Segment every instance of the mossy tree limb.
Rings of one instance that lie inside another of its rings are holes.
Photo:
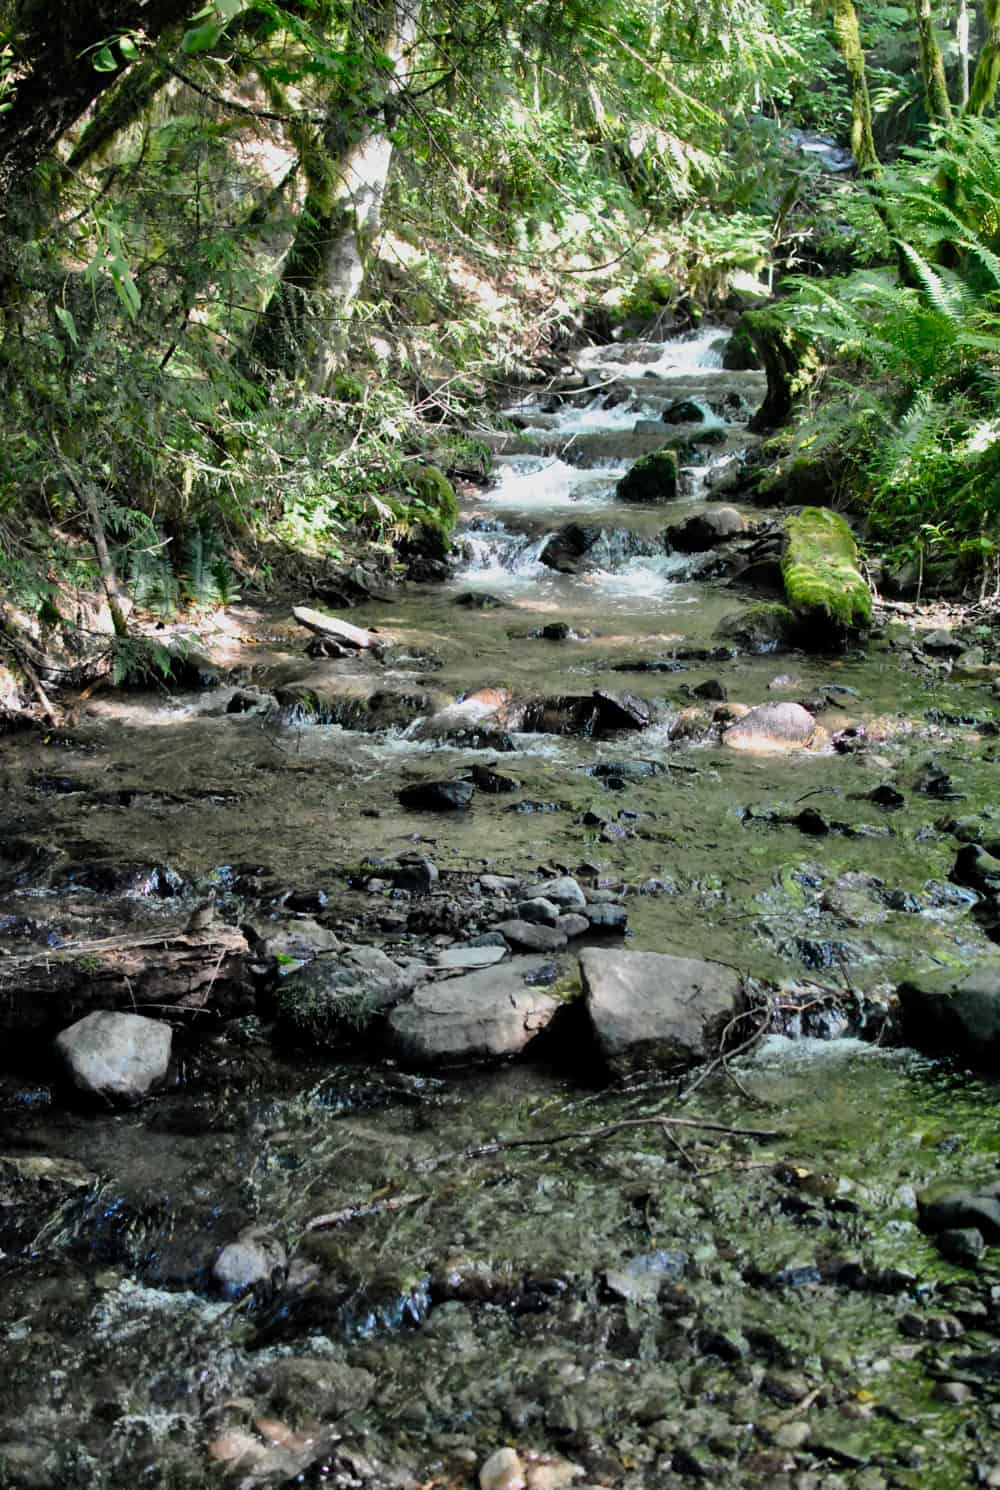
[[[831,0],[834,34],[850,78],[852,105],[851,147],[859,173],[863,175],[876,173],[879,169],[879,162],[874,142],[871,105],[867,79],[866,65],[857,13],[853,0]]]
[[[984,13],[986,36],[978,57],[971,85],[966,112],[971,115],[982,116],[993,104],[1000,79],[1000,0],[985,0]]]
[[[782,571],[788,604],[802,621],[820,626],[820,635],[831,626],[840,631],[868,627],[872,618],[871,592],[859,570],[857,547],[846,521],[841,515],[826,508],[807,507],[787,520],[785,526],[786,548],[782,563]]]
[[[942,56],[934,28],[931,0],[914,0],[918,34],[918,50],[928,116],[933,123],[948,125],[953,117]]]

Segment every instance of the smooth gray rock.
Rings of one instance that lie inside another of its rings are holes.
[[[548,965],[539,958],[519,957],[498,966],[423,987],[389,1016],[388,1025],[390,1044],[403,1060],[417,1066],[496,1059],[517,1055],[550,1022],[560,1003],[543,988],[529,986],[526,980],[544,973]]]
[[[560,907],[550,900],[541,897],[537,897],[520,902],[517,907],[517,919],[540,925],[555,926],[558,921],[560,914]]]
[[[556,929],[571,939],[586,934],[591,928],[591,924],[585,915],[574,913],[568,913],[560,917],[556,924]]]
[[[932,1055],[956,1055],[981,1070],[1000,1071],[1000,958],[982,961],[972,969],[942,969],[913,975],[900,986],[898,992],[903,1036],[908,1043]]]
[[[799,704],[791,702],[764,704],[753,709],[729,728],[723,735],[723,743],[730,748],[750,751],[786,750],[803,748],[812,741],[816,728],[815,718]]]
[[[506,946],[491,945],[481,946],[466,945],[448,948],[438,954],[436,960],[438,968],[448,970],[465,970],[470,971],[491,966],[503,960],[507,951]]]
[[[580,958],[586,1006],[600,1050],[611,1069],[619,1072],[649,1066],[675,1068],[715,1056],[723,1029],[742,1007],[742,981],[739,973],[724,964],[650,953],[588,948]]]
[[[224,1247],[216,1258],[212,1268],[213,1281],[227,1297],[238,1298],[258,1283],[269,1281],[276,1268],[284,1268],[287,1260],[283,1247],[272,1239],[245,1237]]]
[[[627,928],[628,917],[625,908],[618,904],[598,903],[587,905],[583,912],[592,931],[605,935],[624,934]]]
[[[530,892],[533,896],[542,897],[565,909],[576,909],[585,905],[586,897],[577,880],[568,875],[538,884],[532,887]]]
[[[498,924],[495,929],[502,934],[511,946],[530,951],[540,951],[551,952],[563,950],[567,944],[567,938],[565,934],[553,927],[534,924],[518,919],[512,919]]]
[[[366,650],[376,646],[379,640],[373,633],[357,626],[308,607],[292,606],[292,614],[298,623],[315,634],[332,639],[354,650]]]
[[[115,1102],[134,1103],[146,1096],[167,1075],[172,1045],[172,1032],[169,1026],[157,1020],[135,1014],[95,1011],[59,1033],[55,1040],[55,1048],[77,1090]]]
[[[980,1185],[964,1185],[941,1181],[917,1193],[917,1205],[920,1229],[931,1234],[974,1228],[989,1242],[1000,1242],[1000,1181],[985,1181]]]

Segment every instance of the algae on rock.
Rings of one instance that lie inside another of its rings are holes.
[[[657,504],[674,500],[677,495],[679,461],[676,449],[670,448],[651,452],[641,457],[617,484],[616,495],[623,501]]]
[[[788,604],[800,620],[820,630],[820,639],[832,629],[840,631],[871,625],[872,603],[870,590],[859,570],[856,544],[846,521],[842,516],[826,508],[806,507],[798,514],[787,519],[785,524],[786,548],[782,561],[782,572]]]

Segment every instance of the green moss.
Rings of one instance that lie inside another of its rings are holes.
[[[670,306],[676,296],[676,287],[668,277],[661,273],[652,272],[640,277],[622,298],[618,313],[622,320],[653,320]]]
[[[620,500],[656,504],[668,502],[677,497],[679,460],[675,449],[665,449],[650,453],[640,458],[617,484],[616,493]]]
[[[359,377],[348,373],[339,373],[334,378],[331,391],[334,399],[344,403],[359,403],[364,399],[365,385]]]
[[[450,533],[458,518],[458,504],[455,490],[451,482],[438,466],[428,465],[417,470],[410,479],[409,484],[414,500],[423,504],[446,533]]]
[[[871,593],[859,570],[856,544],[844,517],[825,508],[808,507],[786,521],[786,551],[781,563],[787,599],[793,611],[805,619],[824,619],[843,629],[869,626],[872,618]]]
[[[758,495],[774,505],[785,506],[806,503],[820,504],[830,496],[832,482],[831,473],[827,463],[822,457],[800,454],[791,454],[781,459],[761,476],[758,485]]]

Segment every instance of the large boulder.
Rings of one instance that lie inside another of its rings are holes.
[[[868,627],[872,619],[872,599],[870,590],[859,569],[857,546],[845,519],[827,508],[809,507],[787,519],[785,526],[786,549],[781,563],[787,602],[800,622],[804,641],[819,648],[838,643],[848,631]]]
[[[171,1054],[172,1032],[169,1026],[160,1021],[128,1013],[97,1011],[87,1015],[60,1033],[55,1040],[55,1049],[73,1084],[79,1091],[114,1103],[133,1104],[139,1102],[166,1077]]]
[[[742,980],[737,971],[723,964],[652,953],[591,949],[582,952],[580,960],[586,1005],[599,1049],[610,1068],[618,1073],[651,1066],[671,1069],[713,1057],[717,1052],[724,1029],[742,1007]]]
[[[898,992],[903,1036],[911,1044],[933,1056],[955,1055],[978,1069],[1000,1071],[1000,958],[983,961],[970,970],[940,969],[912,975],[900,985]]]
[[[706,551],[728,541],[744,532],[746,528],[746,521],[734,507],[720,506],[690,516],[684,523],[668,527],[664,533],[665,545],[672,551],[686,554]]]
[[[781,702],[762,705],[752,709],[728,729],[723,736],[723,743],[733,749],[751,752],[785,751],[806,748],[814,738],[817,724],[813,716],[799,704],[791,702]]]
[[[421,988],[408,1001],[394,1009],[388,1020],[389,1043],[404,1061],[417,1067],[498,1059],[517,1055],[538,1034],[546,1028],[559,1007],[559,1000],[533,980],[546,977],[552,965],[536,957],[517,957],[499,966]]]
[[[677,497],[679,462],[676,450],[666,449],[648,453],[638,459],[616,486],[616,495],[620,500],[653,505],[672,501]]]

